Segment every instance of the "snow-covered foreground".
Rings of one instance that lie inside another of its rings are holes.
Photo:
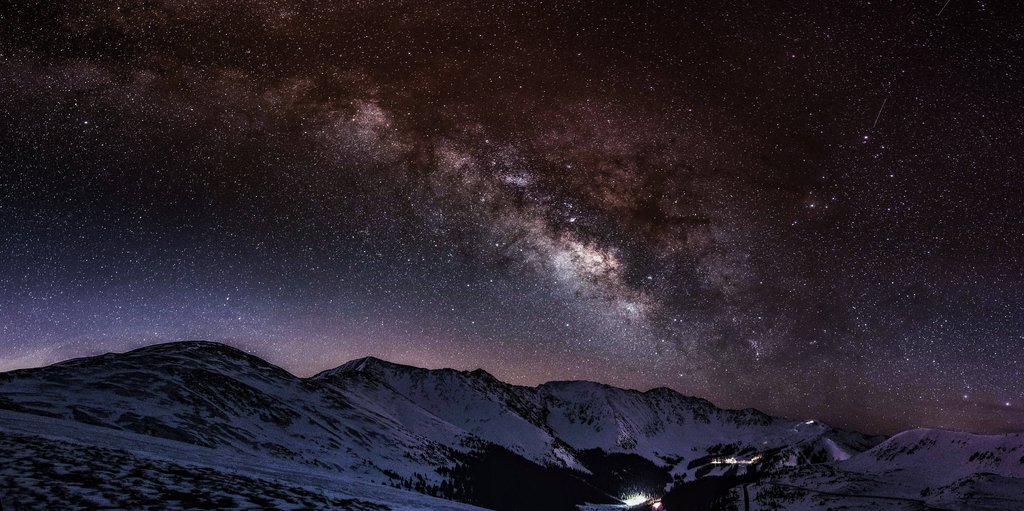
[[[0,410],[0,480],[4,481],[2,500],[5,509],[310,509],[474,511],[482,508],[432,497],[411,491],[370,483],[300,464],[289,464],[271,457],[253,458],[222,449],[209,448],[63,420]]]

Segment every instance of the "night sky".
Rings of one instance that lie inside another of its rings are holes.
[[[517,385],[580,378],[639,389],[665,386],[730,407],[747,407],[876,433],[924,425],[987,432],[1024,429],[1024,18],[1011,1],[804,2],[311,0],[13,0],[0,13],[0,371],[161,342],[200,338],[230,343],[304,376],[366,354],[424,367],[482,368]]]

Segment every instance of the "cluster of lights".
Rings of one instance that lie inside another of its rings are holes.
[[[626,497],[622,500],[625,505],[629,507],[637,506],[645,503],[649,503],[650,509],[657,510],[662,509],[662,504],[660,500],[653,500],[653,497],[642,494],[634,494]]]
[[[747,465],[755,463],[759,461],[763,456],[763,454],[758,454],[748,459],[742,459],[734,457],[735,456],[713,458],[710,463],[713,464],[734,464]]]

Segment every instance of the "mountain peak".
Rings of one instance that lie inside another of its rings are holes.
[[[240,356],[247,357],[251,356],[243,351],[226,344],[214,341],[202,340],[185,340],[151,345],[133,350],[128,353],[149,353],[172,354],[218,354],[230,356]]]
[[[334,368],[325,370],[311,377],[311,379],[316,379],[338,375],[359,373],[379,375],[380,372],[384,372],[398,370],[423,370],[412,366],[404,365],[392,362],[373,356],[366,356],[360,358],[354,359],[344,363]]]
[[[118,361],[152,357],[176,359],[189,359],[206,363],[218,360],[228,362],[233,361],[259,365],[271,365],[259,357],[255,356],[223,343],[203,340],[185,340],[148,345],[122,353],[114,353],[110,352],[96,356],[89,356],[65,360],[50,367],[78,367]]]
[[[478,368],[473,370],[468,373],[469,374],[476,377],[491,380],[497,380],[497,378],[487,371],[481,368]]]
[[[345,372],[354,371],[365,372],[375,367],[379,367],[390,363],[374,356],[361,357],[363,358],[354,359],[339,366],[335,369]]]
[[[240,374],[252,371],[257,371],[265,376],[271,376],[289,379],[295,378],[292,374],[260,357],[223,343],[204,340],[188,340],[150,345],[130,351],[121,355],[107,356],[108,360],[124,360],[143,359],[148,364],[160,365],[164,364],[177,365],[184,363],[193,367],[203,367],[210,370]]]
[[[462,371],[448,368],[436,369],[428,369],[389,361],[373,356],[367,356],[354,359],[332,369],[326,370],[313,376],[313,379],[339,374],[360,373],[382,376],[382,372],[389,373],[393,372],[439,374],[451,373],[465,375],[487,380],[499,381],[495,377],[483,369],[477,369],[470,371]]]

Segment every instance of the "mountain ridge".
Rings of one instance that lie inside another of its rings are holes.
[[[184,341],[143,347],[128,352],[75,359],[43,367],[0,373],[0,412],[31,415],[57,429],[57,421],[87,425],[95,438],[121,434],[181,443],[183,453],[205,450],[320,479],[336,473],[372,486],[392,487],[498,509],[566,509],[585,501],[609,504],[637,493],[655,495],[708,481],[761,481],[752,488],[773,499],[772,477],[811,486],[828,477],[855,477],[888,470],[888,466],[921,464],[911,448],[899,443],[885,460],[872,458],[889,439],[834,428],[815,420],[796,421],[751,409],[730,410],[662,386],[644,391],[585,381],[551,381],[532,387],[507,384],[483,370],[427,369],[389,362],[376,357],[363,357],[304,378],[230,345],[207,341]],[[958,471],[951,480],[918,478],[906,485],[941,482],[975,488],[975,470]],[[552,497],[542,504],[531,500],[530,485],[541,485]],[[958,486],[940,492],[945,500],[960,498]],[[983,480],[983,488],[1006,486],[1004,480]],[[813,481],[786,474],[819,473]],[[1007,477],[1019,475],[1011,466],[1002,472]]]
[[[433,368],[425,368],[392,361],[373,355],[362,356],[342,363],[335,367],[326,369],[305,377],[299,376],[263,358],[222,342],[197,339],[196,340],[174,341],[149,345],[122,352],[107,352],[100,355],[73,358],[45,366],[15,370],[17,371],[38,369],[77,360],[87,360],[115,355],[149,352],[159,352],[179,348],[199,348],[195,351],[206,349],[214,352],[235,353],[247,359],[255,359],[289,374],[298,379],[307,380],[315,380],[325,378],[338,373],[349,372],[371,372],[375,368],[404,369],[432,373],[440,373],[451,372],[485,377],[509,386],[530,389],[537,389],[565,384],[573,385],[591,384],[605,388],[644,394],[667,394],[707,404],[723,410],[742,412],[754,412],[761,415],[792,420],[801,420],[785,416],[772,415],[755,407],[733,408],[723,408],[702,397],[685,394],[666,386],[653,387],[645,390],[622,387],[591,380],[552,380],[533,385],[513,384],[500,379],[483,368],[467,369],[458,369],[449,367]],[[880,436],[873,433],[862,433],[867,435]]]
[[[670,397],[681,398],[727,411],[751,413],[763,416],[799,421],[811,420],[824,424],[816,419],[802,419],[770,414],[755,407],[733,408],[722,408],[706,398],[685,394],[666,386],[653,387],[645,390],[622,387],[591,380],[552,380],[533,385],[512,384],[498,378],[483,368],[467,369],[459,369],[447,367],[435,368],[424,368],[392,361],[373,355],[362,356],[342,363],[337,366],[320,371],[309,376],[300,376],[259,356],[234,347],[227,343],[200,339],[173,341],[148,345],[123,352],[107,352],[98,355],[78,357],[38,367],[17,369],[6,373],[34,370],[76,362],[108,358],[113,356],[150,353],[170,355],[183,355],[195,352],[206,352],[219,355],[234,355],[249,361],[257,361],[300,380],[320,380],[339,373],[362,372],[373,372],[374,369],[407,370],[429,373],[452,373],[486,377],[507,386],[528,389],[552,388],[562,385],[595,385],[603,388],[642,394],[666,395]],[[858,433],[873,436],[889,436],[862,432]]]

